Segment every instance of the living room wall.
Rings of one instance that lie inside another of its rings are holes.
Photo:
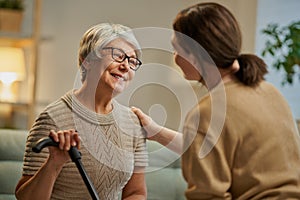
[[[74,82],[77,72],[77,52],[80,38],[84,32],[92,25],[102,22],[120,23],[135,28],[151,27],[171,29],[173,20],[178,12],[189,5],[202,2],[198,0],[166,0],[162,1],[156,0],[151,1],[145,0],[134,1],[106,0],[91,0],[87,1],[75,0],[43,0],[41,26],[41,36],[43,40],[40,45],[39,67],[38,72],[37,87],[37,98],[38,106],[37,113],[41,111],[48,103],[58,98],[74,86]],[[144,86],[138,88],[137,92],[129,95],[134,96],[136,100],[128,99],[126,96],[119,99],[127,104],[131,103],[146,109],[146,111],[152,111],[154,118],[159,120],[163,123],[172,128],[178,128],[188,107],[189,101],[181,101],[180,98],[185,97],[186,87],[177,82],[184,82],[182,77],[177,76],[179,72],[173,61],[172,52],[163,52],[158,50],[148,49],[143,52],[143,62],[145,65],[137,72],[136,77],[140,80],[145,80],[150,74],[144,70],[154,67],[165,66],[173,73],[158,74],[160,73],[154,73],[152,78],[157,78],[161,81],[167,81],[163,87],[153,84],[153,87],[147,87],[150,85],[144,82]],[[219,0],[218,2],[223,4],[229,8],[237,17],[242,28],[244,39],[243,50],[247,52],[254,52],[255,44],[256,10],[256,0],[252,1],[244,0]],[[191,86],[201,94],[199,83]],[[176,87],[172,92],[169,85],[176,85]],[[161,90],[161,94],[157,93]]]

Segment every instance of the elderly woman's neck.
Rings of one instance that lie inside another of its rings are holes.
[[[86,107],[90,110],[91,110],[97,113],[103,114],[107,114],[111,112],[113,108],[112,103],[112,95],[105,94],[99,94],[99,92],[96,93],[95,90],[87,90],[89,89],[80,88],[74,92],[74,94],[79,101]]]

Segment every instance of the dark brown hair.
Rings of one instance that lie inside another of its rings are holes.
[[[242,41],[241,33],[238,22],[230,11],[222,5],[215,3],[200,3],[182,10],[176,17],[173,24],[174,30],[190,37],[197,42],[204,48],[215,63],[220,68],[226,68],[231,66],[236,58],[240,65],[239,71],[235,74],[240,81],[246,85],[253,86],[257,85],[261,80],[265,80],[263,76],[267,73],[266,65],[262,59],[252,54],[240,54]]]

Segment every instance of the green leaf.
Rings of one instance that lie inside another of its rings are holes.
[[[265,57],[268,53],[275,59],[272,65],[275,69],[280,70],[284,70],[285,74],[282,81],[282,84],[287,84],[285,83],[291,84],[293,83],[293,79],[296,72],[295,67],[300,67],[300,21],[295,21],[285,26],[280,27],[277,23],[271,23],[266,26],[261,32],[268,37],[265,43],[265,47],[262,50],[262,56]],[[297,74],[300,80],[300,73]]]

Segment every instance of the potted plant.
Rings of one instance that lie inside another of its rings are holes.
[[[0,0],[0,31],[5,32],[18,32],[20,31],[23,17],[23,8],[24,10],[23,0]]]
[[[262,56],[266,56],[267,53],[272,56],[275,60],[272,66],[279,70],[283,70],[285,75],[282,81],[282,85],[289,84],[293,84],[293,80],[296,75],[300,80],[300,73],[298,68],[300,67],[300,21],[294,21],[288,25],[280,27],[278,24],[274,23],[268,24],[266,28],[262,30],[262,33],[266,35],[268,38],[265,44],[265,47],[262,52]]]

